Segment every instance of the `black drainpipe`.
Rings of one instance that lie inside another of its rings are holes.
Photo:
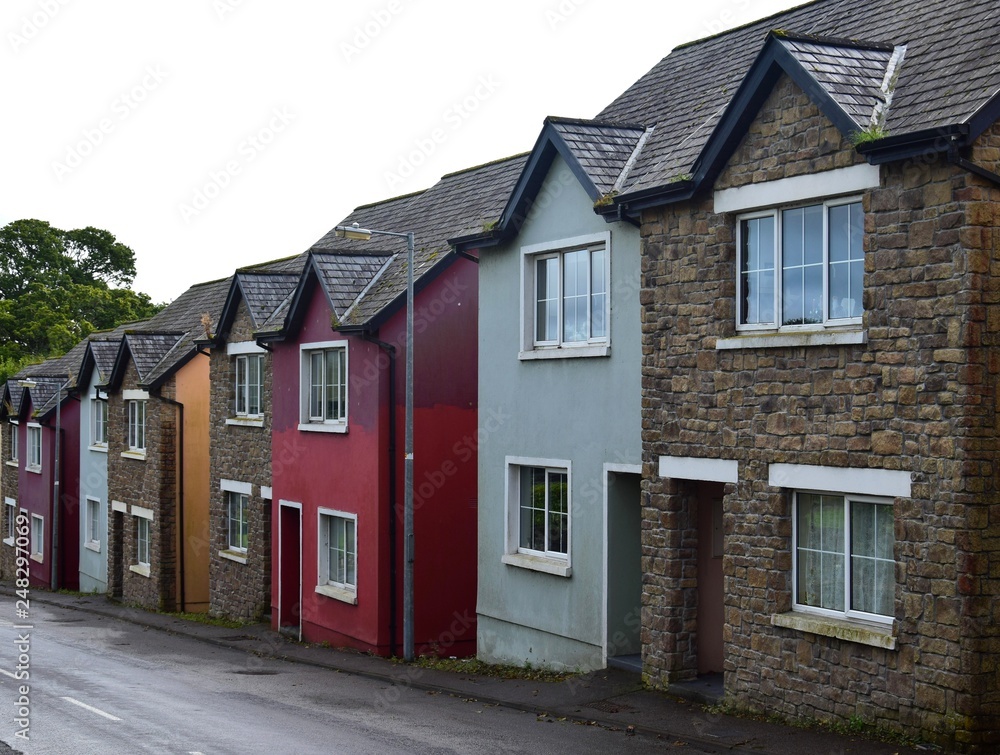
[[[1000,186],[1000,175],[976,164],[960,156],[957,145],[954,138],[949,146],[947,156],[949,162]]]
[[[185,613],[186,605],[185,567],[184,550],[184,431],[184,406],[181,402],[159,395],[159,399],[177,408],[177,430],[176,469],[175,473],[177,489],[178,553],[178,610]]]
[[[397,553],[396,540],[397,526],[395,509],[397,484],[396,463],[396,398],[395,375],[396,349],[393,345],[375,338],[369,331],[361,331],[362,339],[377,345],[388,354],[389,360],[388,372],[389,390],[389,425],[388,448],[389,470],[389,552],[390,574],[389,599],[390,603],[389,626],[389,648],[391,656],[395,656],[396,652],[397,594]]]

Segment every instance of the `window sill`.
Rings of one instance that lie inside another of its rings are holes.
[[[264,424],[264,418],[254,418],[232,417],[226,419],[226,425],[229,426],[263,428]]]
[[[247,557],[245,552],[242,552],[230,550],[223,550],[218,552],[219,557],[238,563],[243,564],[247,564]]]
[[[84,547],[89,550],[99,553],[101,552],[101,546],[99,541],[89,541],[84,543]]]
[[[15,468],[17,468],[20,462],[16,459],[6,460],[6,465]]]
[[[12,536],[11,538],[7,538],[3,539],[3,544],[13,547],[15,544],[15,540]]]
[[[30,555],[30,559],[34,561],[39,563],[43,563],[44,561],[43,555],[39,553],[34,553]]]
[[[519,352],[519,360],[524,361],[555,359],[605,357],[610,356],[611,348],[607,345],[590,345],[577,347],[543,347]]]
[[[826,617],[794,611],[772,615],[771,620],[772,625],[876,647],[892,650],[896,648],[896,639],[893,635],[892,625]]]
[[[826,330],[795,332],[762,332],[746,333],[729,338],[719,338],[716,342],[716,350],[752,349],[836,345],[854,345],[867,343],[867,333],[859,328],[849,330]]]
[[[108,446],[105,444],[93,444],[88,447],[90,451],[102,453],[108,453]]]
[[[355,590],[350,590],[332,585],[316,585],[315,592],[321,595],[353,605],[357,605],[357,594]]]
[[[121,453],[122,458],[138,460],[143,461],[146,459],[146,451],[126,451]]]
[[[561,577],[568,577],[572,576],[572,570],[567,561],[547,557],[521,553],[509,553],[502,556],[501,562],[507,565],[550,574]]]
[[[150,567],[147,565],[130,565],[129,568],[130,571],[144,577],[149,578],[150,576]]]
[[[26,466],[24,471],[31,473],[40,475],[42,472],[42,468],[39,466]]]
[[[347,423],[330,424],[310,423],[299,423],[298,430],[306,432],[334,433],[347,434]]]

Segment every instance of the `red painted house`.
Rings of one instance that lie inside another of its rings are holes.
[[[79,402],[67,392],[71,386],[72,362],[77,361],[80,349],[76,348],[63,357],[34,366],[6,384],[0,417],[17,436],[16,457],[11,459],[3,474],[17,474],[16,497],[4,495],[5,546],[14,549],[19,514],[27,528],[30,583],[49,588],[77,589],[79,584]]]
[[[405,323],[406,255],[403,241],[376,236],[371,241],[341,240],[332,231],[314,246],[291,300],[257,334],[259,343],[272,351],[273,372],[272,469],[272,625],[306,640],[353,647],[384,655],[398,653],[402,640]],[[475,652],[477,488],[477,259],[454,253],[447,240],[480,229],[497,218],[523,165],[523,158],[513,158],[448,176],[427,191],[359,208],[344,223],[382,231],[414,232],[416,240],[414,330],[414,637],[417,654],[471,655]]]

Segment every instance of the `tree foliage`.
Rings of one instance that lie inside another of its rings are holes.
[[[148,295],[128,289],[136,273],[134,252],[108,231],[92,227],[63,231],[41,220],[19,220],[0,228],[0,380],[5,380],[25,365],[64,353],[90,333],[150,317],[163,307],[153,304]]]

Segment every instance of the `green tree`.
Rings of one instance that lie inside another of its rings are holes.
[[[0,380],[5,380],[25,365],[62,354],[93,331],[110,329],[124,323],[146,319],[161,309],[163,305],[155,305],[146,294],[129,289],[136,272],[134,252],[108,231],[91,227],[64,232],[41,220],[19,220],[0,228]]]

